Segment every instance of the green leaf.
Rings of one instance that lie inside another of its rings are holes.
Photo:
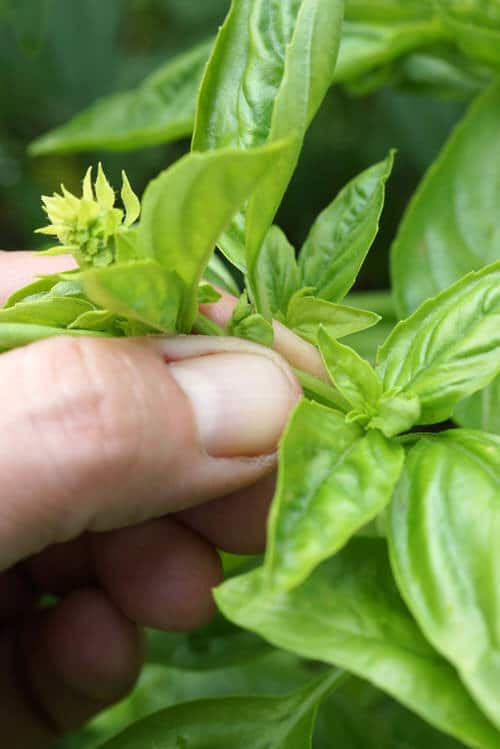
[[[500,729],[500,630],[499,626],[500,592],[500,438],[485,433],[456,430],[422,438],[409,452],[403,475],[397,489],[390,515],[390,536],[391,558],[400,589],[426,636],[438,651],[454,664],[466,686],[493,723]]]
[[[369,363],[361,358],[354,350],[339,343],[321,327],[318,338],[320,350],[326,368],[333,382],[343,396],[347,399],[354,409],[358,409],[369,415],[375,410],[382,394],[382,385],[381,381]]]
[[[196,290],[218,239],[232,217],[261,182],[266,172],[271,170],[287,145],[281,142],[267,146],[246,150],[226,149],[205,153],[192,153],[177,162],[149,184],[143,197],[141,222],[139,228],[139,249],[142,256],[153,258],[165,269],[178,275],[185,285],[186,292],[182,299],[182,303],[178,319],[179,331],[189,332],[196,317],[197,307]]]
[[[500,378],[496,378],[489,386],[465,400],[460,402],[455,409],[453,416],[454,420],[461,426],[473,429],[480,429],[500,435]]]
[[[396,388],[419,398],[422,406],[422,412],[418,424],[430,424],[444,420],[450,416],[457,402],[486,386],[500,373],[500,358],[498,354],[500,342],[500,260],[476,273],[470,273],[444,292],[424,303],[412,316],[398,324],[378,353],[378,373],[383,379],[385,391]]]
[[[224,615],[240,626],[255,632],[275,645],[305,657],[332,663],[370,681],[441,730],[478,749],[499,749],[500,734],[473,702],[452,666],[435,652],[423,636],[402,601],[395,586],[388,561],[385,540],[360,538],[352,541],[347,548],[317,569],[303,585],[289,593],[273,590],[266,585],[265,573],[262,569],[230,580],[215,590],[216,600]]]
[[[46,296],[34,301],[19,302],[8,308],[0,309],[0,323],[25,323],[65,328],[70,325],[82,314],[93,310],[93,306],[87,301],[69,296]]]
[[[336,553],[360,527],[371,521],[391,499],[392,491],[401,471],[404,454],[400,446],[387,440],[379,432],[373,431],[366,434],[357,424],[346,424],[344,415],[314,403],[304,401],[299,404],[291,418],[281,444],[276,495],[271,510],[268,533],[268,546],[265,561],[266,574],[272,585],[280,589],[290,589],[301,583],[320,562]]]
[[[279,226],[272,226],[269,230],[261,248],[256,262],[255,283],[255,294],[258,306],[258,311],[268,318],[277,317],[281,319],[286,314],[290,299],[299,288],[300,278],[294,249]]]
[[[437,160],[432,166],[419,187],[405,214],[392,249],[392,278],[398,314],[401,318],[411,313],[424,301],[447,288],[465,274],[497,260],[500,256],[500,231],[498,227],[498,196],[500,192],[500,164],[491,155],[500,152],[500,83],[496,83],[478,98],[451,137]]]
[[[477,99],[455,131],[422,182],[406,212],[391,250],[392,280],[399,316],[407,316],[422,302],[441,291],[470,271],[477,270],[500,257],[500,232],[498,226],[498,196],[500,192],[500,163],[491,155],[500,152],[500,135],[498,124],[500,117],[500,83],[496,82]],[[491,386],[492,395],[476,396],[472,406],[463,406],[458,414],[462,426],[489,428],[491,424],[487,402],[492,398],[494,402],[500,399],[500,380]],[[494,426],[495,430],[500,434],[500,427]]]
[[[80,274],[86,293],[91,300],[113,313],[144,323],[157,331],[173,334],[177,329],[179,312],[185,291],[184,282],[174,273],[169,273],[158,263],[152,260],[140,261],[87,270]]]
[[[303,286],[315,288],[315,295],[332,302],[341,301],[354,283],[359,271],[377,233],[385,195],[385,186],[392,169],[394,156],[392,151],[386,160],[363,172],[348,184],[331,204],[320,215],[313,225],[299,256],[299,264],[301,269]]]
[[[36,139],[31,145],[29,151],[33,156],[57,153],[67,153],[98,149],[125,151],[166,142],[188,136],[192,131],[196,102],[196,95],[205,65],[212,45],[210,41],[172,59],[144,81],[137,89],[113,95],[100,100],[65,124]]]
[[[210,259],[204,273],[204,279],[209,282],[238,297],[240,294],[240,290],[234,277],[231,273],[223,259],[214,253]]]
[[[342,681],[343,675],[335,670],[333,673],[289,696],[273,698],[257,697],[230,697],[180,704],[152,715],[133,725],[104,745],[101,749],[143,749],[147,746],[153,746],[157,749],[219,749],[226,747],[237,749],[310,749],[314,722],[318,706],[325,694]]]
[[[221,299],[221,294],[210,284],[205,282],[201,282],[198,287],[198,304],[211,304],[215,303]]]
[[[246,291],[241,296],[233,311],[231,318],[227,326],[228,333],[234,336],[253,341],[268,347],[272,346],[274,338],[274,332],[272,323],[265,319],[260,313],[256,313],[253,305],[249,301]]]
[[[36,296],[41,297],[51,290],[54,286],[60,282],[61,277],[58,273],[53,275],[46,275],[41,277],[25,286],[18,289],[9,296],[2,309],[6,309],[14,306],[19,302],[28,301],[28,298]]]
[[[260,0],[233,0],[229,14],[219,34],[200,89],[192,149],[202,151],[216,149],[230,145],[245,148],[295,135],[287,150],[250,201],[244,214],[235,220],[220,242],[220,246],[234,264],[242,270],[248,264],[251,285],[254,292],[257,280],[256,267],[258,253],[295,168],[305,132],[332,81],[338,48],[343,10],[343,0],[271,0],[263,4]]]
[[[420,19],[391,22],[385,21],[374,22],[370,19],[354,21],[347,20],[344,24],[337,66],[335,73],[335,83],[347,83],[374,70],[390,65],[414,51],[427,48],[444,40],[447,36],[430,9],[427,9],[427,15]]]
[[[4,322],[0,324],[0,351],[5,351],[29,344],[37,341],[52,337],[67,335],[76,336],[100,336],[105,334],[96,331],[80,330],[71,330],[63,328],[24,323],[16,323]]]
[[[261,657],[271,650],[269,644],[253,634],[239,628],[225,619],[219,614],[210,624],[196,631],[187,633],[148,631],[148,643],[147,658],[148,662],[190,671],[206,671],[225,668],[245,663]]]
[[[372,327],[377,324],[380,318],[377,314],[369,311],[332,303],[312,296],[305,296],[300,292],[293,296],[288,307],[285,323],[299,335],[315,345],[318,345],[318,334],[321,325],[333,338],[340,338]]]
[[[80,329],[105,332],[109,335],[113,336],[120,335],[120,333],[116,326],[116,315],[108,310],[93,310],[83,313],[68,326],[69,330],[76,329]]]
[[[438,5],[443,23],[458,46],[468,55],[494,67],[500,68],[500,6],[496,0],[489,2],[482,0],[475,0],[465,3],[452,3],[448,1],[438,0]]]

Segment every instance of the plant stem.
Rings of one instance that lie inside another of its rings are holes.
[[[227,335],[227,331],[202,313],[199,313],[197,318],[193,326],[193,333],[212,336],[222,336]]]

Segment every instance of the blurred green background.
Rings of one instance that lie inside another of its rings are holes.
[[[171,56],[212,35],[228,11],[229,0],[38,0],[19,0],[14,4],[0,0],[0,247],[7,249],[32,249],[38,246],[32,231],[43,223],[39,195],[56,190],[63,181],[68,188],[76,190],[87,166],[101,160],[117,184],[120,169],[125,167],[137,192],[141,192],[148,180],[190,147],[188,142],[120,154],[95,152],[74,156],[29,158],[25,150],[29,142],[46,131],[62,123],[101,96],[132,87]],[[384,157],[390,147],[399,149],[395,171],[391,180],[380,235],[360,277],[359,288],[379,289],[388,287],[388,248],[403,210],[417,183],[463,110],[461,103],[400,94],[385,88],[369,96],[354,98],[338,87],[330,92],[308,135],[300,165],[278,217],[290,240],[299,245],[314,217],[353,175]]]

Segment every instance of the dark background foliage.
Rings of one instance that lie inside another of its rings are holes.
[[[136,189],[141,192],[148,180],[189,147],[188,141],[124,154],[91,153],[74,156],[30,158],[25,152],[29,141],[63,122],[101,96],[129,88],[171,56],[214,33],[227,12],[229,0],[47,0],[0,1],[0,246],[7,249],[33,249],[38,245],[32,231],[43,222],[39,194],[55,191],[61,181],[75,191],[88,164],[101,160],[117,184],[120,168],[126,168]],[[357,98],[338,88],[331,91],[310,131],[298,169],[278,218],[292,241],[299,245],[315,215],[353,175],[384,157],[390,147],[398,148],[395,172],[391,180],[380,235],[360,277],[361,288],[378,289],[388,286],[387,250],[401,214],[420,177],[463,110],[463,104],[398,93],[388,89]]]

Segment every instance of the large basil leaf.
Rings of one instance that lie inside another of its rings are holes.
[[[497,227],[500,189],[500,164],[492,155],[500,152],[500,84],[496,83],[477,99],[422,182],[407,210],[392,248],[392,278],[398,314],[403,317],[414,311],[422,302],[443,290],[466,274],[500,258],[500,234]]]
[[[294,412],[281,442],[277,489],[269,520],[268,545],[265,561],[266,573],[271,583],[279,589],[290,589],[301,583],[320,562],[337,552],[359,528],[374,518],[389,502],[403,463],[403,449],[397,444],[389,441],[377,431],[366,432],[356,424],[347,424],[344,415],[315,403],[303,401]]]
[[[229,14],[220,32],[200,90],[193,142],[193,150],[211,150],[230,145],[246,148],[296,134],[288,150],[249,202],[245,215],[238,218],[220,241],[221,248],[241,270],[248,264],[251,284],[255,287],[255,265],[260,248],[295,168],[305,132],[332,81],[339,43],[343,4],[341,0],[233,0]]]
[[[397,579],[406,601],[426,635],[433,645],[455,665],[464,683],[494,724],[500,729],[500,591],[498,584],[500,575],[500,438],[486,433],[457,430],[434,436],[424,437],[410,451],[390,512],[390,534],[391,558]]]
[[[433,725],[478,749],[499,749],[500,734],[473,702],[452,666],[435,652],[421,633],[398,594],[389,565],[385,542],[380,539],[359,538],[354,540],[341,552],[316,570],[303,585],[288,593],[274,590],[266,584],[265,571],[261,569],[228,581],[215,590],[216,600],[223,613],[234,622],[257,633],[275,645],[303,656],[335,664],[368,680],[420,715]]]
[[[344,188],[333,202],[320,215],[314,224],[299,255],[299,263],[302,274],[302,284],[306,287],[314,287],[316,296],[334,302],[341,301],[354,283],[364,260],[378,231],[378,224],[384,203],[385,185],[391,172],[393,163],[392,152],[386,160],[361,173]]]
[[[488,385],[500,372],[500,260],[476,273],[470,273],[443,293],[424,303],[412,316],[398,324],[378,353],[378,372],[382,376],[385,390],[395,389],[402,390],[408,395],[417,396],[421,403],[420,424],[436,423],[449,417],[458,401]]]
[[[287,147],[286,143],[278,142],[270,145],[246,150],[224,149],[206,153],[192,153],[177,162],[149,184],[143,197],[141,220],[139,228],[139,253],[144,257],[154,258],[167,271],[178,275],[185,287],[178,318],[178,330],[189,332],[196,316],[197,306],[197,287],[218,239],[232,217],[261,182],[266,172],[274,167],[281,154]]]
[[[500,83],[497,82],[484,92],[475,102],[424,179],[408,208],[391,251],[392,279],[399,316],[407,316],[423,301],[443,290],[468,272],[500,258],[500,234],[497,227],[500,189],[500,164],[492,155],[500,151]],[[489,391],[475,397],[473,402],[460,407],[455,416],[462,426],[479,427],[500,433],[500,426],[495,420],[495,411],[490,409],[490,404],[500,400],[500,380],[490,386]]]
[[[166,142],[190,135],[193,126],[197,92],[205,65],[213,42],[208,42],[170,60],[151,75],[136,89],[103,98],[65,124],[41,136],[32,143],[29,150],[32,155],[43,155],[53,153],[67,153],[93,149],[130,150]]]
[[[226,747],[237,749],[307,749],[311,747],[312,731],[317,710],[323,696],[343,680],[342,672],[335,671],[316,682],[289,696],[273,698],[257,697],[230,697],[180,704],[154,714],[133,725],[104,745],[102,749],[142,749],[146,746],[153,746],[157,749],[174,749],[184,747],[191,749],[219,749]]]

